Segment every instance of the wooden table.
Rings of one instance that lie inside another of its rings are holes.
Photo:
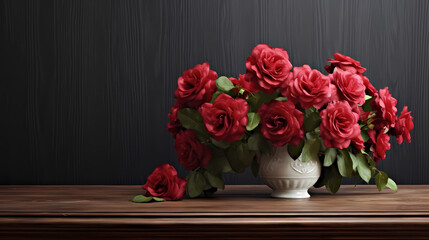
[[[301,237],[308,238],[362,238],[367,239],[382,238],[429,239],[429,186],[400,186],[398,194],[387,189],[379,193],[375,186],[343,186],[336,195],[331,195],[324,189],[311,189],[311,199],[274,199],[269,197],[270,190],[265,186],[227,186],[225,190],[217,192],[214,198],[185,199],[177,201],[146,203],[132,203],[127,200],[142,192],[140,186],[0,186],[0,239],[19,239],[24,238],[41,239],[54,238],[68,239],[72,238],[87,239],[105,238],[109,239],[126,238],[143,238],[147,239],[160,238],[170,239],[174,238],[238,239],[245,238],[272,239]]]

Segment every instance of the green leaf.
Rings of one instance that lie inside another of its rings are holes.
[[[324,167],[328,167],[332,165],[336,160],[337,156],[337,150],[334,148],[328,148],[325,153],[325,155],[323,165]]]
[[[259,165],[257,161],[257,158],[255,157],[252,162],[251,169],[253,176],[256,177],[258,176],[259,169]]]
[[[309,139],[305,141],[302,151],[302,161],[305,162],[309,161],[313,159],[318,159],[318,154],[320,147],[320,142],[319,138],[314,138],[316,139]]]
[[[328,168],[330,167],[322,167],[321,175],[320,176],[317,181],[314,185],[315,188],[319,188],[324,186],[326,185],[329,174],[330,169]]]
[[[165,199],[157,197],[153,197],[153,200],[157,202],[161,202],[166,200]]]
[[[337,155],[337,162],[339,173],[344,177],[351,177],[353,172],[353,163],[350,156],[348,151],[346,150],[348,149],[340,149],[340,155]]]
[[[216,85],[219,90],[225,92],[227,92],[234,88],[234,86],[232,82],[226,77],[224,76],[220,76],[216,81]]]
[[[357,168],[359,175],[365,182],[369,183],[370,180],[372,175],[371,172],[371,170],[365,157],[362,153],[360,153],[356,155],[356,156],[358,163]]]
[[[368,165],[369,164],[371,172],[371,178],[375,176],[375,170],[376,172],[375,168],[376,169],[374,160],[372,158],[368,153],[363,150],[365,149],[361,149],[361,152],[367,161]]]
[[[202,173],[198,170],[193,170],[187,178],[187,184],[186,189],[189,196],[189,197],[194,198],[200,196],[203,191],[211,188],[212,187],[208,182]]]
[[[273,100],[280,101],[286,101],[289,99],[286,97],[278,97]]]
[[[248,123],[246,127],[246,128],[247,131],[251,131],[257,127],[260,122],[261,118],[259,114],[258,113],[250,112],[247,114],[248,118]]]
[[[235,173],[232,169],[227,158],[226,158],[225,154],[223,150],[216,149],[212,149],[212,157],[209,162],[204,168],[209,171],[210,171],[215,174],[230,173]]]
[[[211,186],[214,187],[218,188],[223,189],[225,188],[224,181],[221,175],[216,175],[208,171],[205,171],[204,174],[205,177],[208,181]]]
[[[226,148],[230,147],[231,143],[224,141],[218,141],[212,138],[210,138],[211,141],[213,145],[219,148],[224,149],[228,149]]]
[[[269,143],[260,133],[261,132],[255,132],[249,137],[248,142],[248,146],[249,150],[255,151],[259,151],[264,154],[269,155],[271,154],[271,147]]]
[[[376,175],[375,180],[378,190],[381,191],[385,188],[388,182],[388,176],[385,172],[379,171],[380,172]]]
[[[369,135],[368,137],[367,131],[363,130],[361,130],[361,135],[363,139],[364,142],[367,142],[369,139]]]
[[[194,198],[199,196],[202,192],[203,191],[196,182],[195,177],[197,172],[193,171],[186,177],[187,182],[186,187],[186,192],[189,197]]]
[[[366,95],[365,96],[365,101],[372,99],[372,96]]]
[[[136,203],[147,203],[152,201],[153,197],[147,197],[142,195],[138,195],[134,197],[129,201]]]
[[[203,119],[201,115],[196,109],[188,108],[183,108],[178,111],[178,116],[179,120],[183,126],[184,127],[188,129],[198,129],[203,122]]]
[[[261,107],[263,103],[266,103],[271,101],[276,98],[280,95],[278,91],[272,94],[268,94],[261,91],[260,91],[255,94],[248,97],[247,101],[249,105],[250,109],[249,111],[251,111],[255,112]]]
[[[248,145],[243,143],[239,143],[239,144],[231,146],[228,150],[227,148],[226,155],[228,160],[233,170],[237,172],[244,172],[245,168],[251,164],[253,159],[255,155],[255,152],[249,150]]]
[[[371,170],[369,167],[368,162],[365,157],[362,153],[359,153],[355,155],[358,163],[357,168],[359,175],[366,183],[369,183],[369,180],[371,180]]]
[[[362,106],[362,109],[366,112],[372,111],[372,108],[370,103],[371,103],[372,98],[369,99],[368,98]]]
[[[320,138],[321,142],[320,140],[320,147],[319,151],[324,152],[326,152],[328,148],[325,146],[322,138]]]
[[[222,95],[222,92],[220,91],[216,91],[212,96],[211,102],[212,104],[221,93]]]
[[[290,144],[288,144],[287,149],[289,154],[292,158],[292,159],[296,160],[300,156],[303,149],[304,144],[304,140],[303,140],[296,146],[294,146]]]
[[[326,183],[326,189],[332,194],[336,193],[339,189],[341,184],[342,178],[342,177],[339,172],[337,166],[336,167],[334,163],[331,167],[328,168]]]
[[[398,190],[396,183],[390,178],[388,178],[388,183],[387,181],[386,187],[387,187],[397,192]]]
[[[357,171],[358,163],[359,162],[356,156],[356,155],[351,152],[349,152],[349,155],[352,161],[352,168],[355,173]]]
[[[199,137],[200,141],[203,140],[207,139],[211,136],[209,134],[204,127],[203,123],[203,119],[201,115],[197,110],[190,108],[183,108],[178,111],[178,116],[180,123],[181,121],[182,126],[188,129],[194,130],[197,137]]]
[[[312,112],[308,114],[309,115],[305,117],[304,122],[304,128],[306,132],[308,132],[312,131],[320,125],[321,121],[321,119],[318,113],[316,112]]]
[[[317,134],[316,131],[310,131],[312,132],[307,132],[305,135],[305,136],[307,139],[308,140],[313,140],[318,139],[320,140],[318,132]],[[318,128],[314,129],[317,130],[317,129]]]

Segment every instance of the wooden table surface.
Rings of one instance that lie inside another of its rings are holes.
[[[211,198],[185,199],[178,201],[143,203],[134,203],[127,201],[134,196],[142,193],[140,186],[0,186],[0,238],[4,239],[41,238],[39,239],[56,238],[66,239],[73,238],[87,239],[105,238],[109,239],[126,238],[161,238],[168,239],[172,238],[241,239],[257,238],[262,239],[270,238],[274,239],[302,237],[307,238],[357,238],[370,239],[381,238],[396,239],[400,238],[429,239],[429,185],[411,186],[400,186],[397,193],[387,189],[379,193],[375,186],[360,185],[356,186],[342,186],[337,195],[331,195],[324,189],[310,189],[311,199],[274,199],[269,196],[270,190],[267,186],[253,185],[231,186],[219,191]]]

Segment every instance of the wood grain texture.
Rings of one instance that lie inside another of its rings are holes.
[[[345,186],[333,197],[324,189],[311,189],[312,198],[306,199],[274,199],[269,197],[270,189],[263,185],[229,186],[215,194],[215,198],[203,198],[143,204],[132,203],[127,200],[141,192],[140,186],[0,186],[0,239],[23,239],[30,236],[37,239],[58,238],[70,239],[75,238],[83,239],[96,238],[158,238],[162,239],[181,238],[185,239],[194,238],[216,239],[220,238],[239,239],[279,239],[299,237],[309,239],[331,238],[364,239],[424,239],[429,237],[429,185],[411,186],[401,186],[398,193],[389,190],[379,193],[371,186]]]
[[[429,2],[424,0],[323,0],[268,1],[264,0],[166,1],[109,0],[25,1],[2,0],[0,4],[0,112],[0,184],[142,184],[156,165],[167,162],[177,167],[180,175],[186,175],[185,169],[177,163],[172,137],[166,132],[167,115],[172,104],[177,79],[185,69],[206,61],[221,75],[234,76],[245,72],[245,60],[257,43],[264,43],[287,49],[294,66],[309,64],[322,71],[326,60],[336,51],[357,58],[367,70],[367,75],[377,89],[387,86],[399,102],[398,111],[407,104],[414,115],[415,129],[411,134],[413,143],[399,146],[392,140],[392,149],[379,166],[400,184],[429,184],[429,128],[427,124],[429,117]],[[260,179],[255,179],[250,172],[240,175],[229,175],[225,177],[227,184],[261,184]]]

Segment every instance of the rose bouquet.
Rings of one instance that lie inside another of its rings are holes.
[[[329,64],[325,66],[327,75],[307,65],[293,67],[285,50],[262,44],[255,47],[246,62],[246,73],[235,78],[220,76],[210,68],[208,63],[200,64],[191,69],[186,70],[177,82],[178,86],[173,96],[178,100],[171,108],[167,130],[173,134],[178,160],[190,173],[186,178],[186,192],[191,197],[196,197],[203,193],[210,194],[218,188],[224,188],[223,173],[239,173],[250,167],[254,175],[258,174],[258,157],[262,154],[270,155],[273,146],[286,146],[291,157],[296,160],[300,155],[303,162],[316,157],[320,160],[323,166],[322,173],[315,187],[325,186],[329,192],[334,193],[338,191],[343,177],[350,177],[367,182],[374,178],[379,191],[386,187],[396,190],[396,184],[383,171],[376,169],[376,163],[386,158],[386,151],[390,149],[390,137],[395,135],[397,143],[402,144],[404,140],[410,142],[410,131],[413,127],[412,117],[406,105],[397,117],[396,99],[392,97],[387,87],[377,91],[363,74],[366,70],[358,61],[338,53],[334,54],[334,59],[328,59]],[[147,196],[161,196],[166,189],[158,186],[158,189],[148,188]],[[158,185],[166,187],[165,178],[159,178]]]

